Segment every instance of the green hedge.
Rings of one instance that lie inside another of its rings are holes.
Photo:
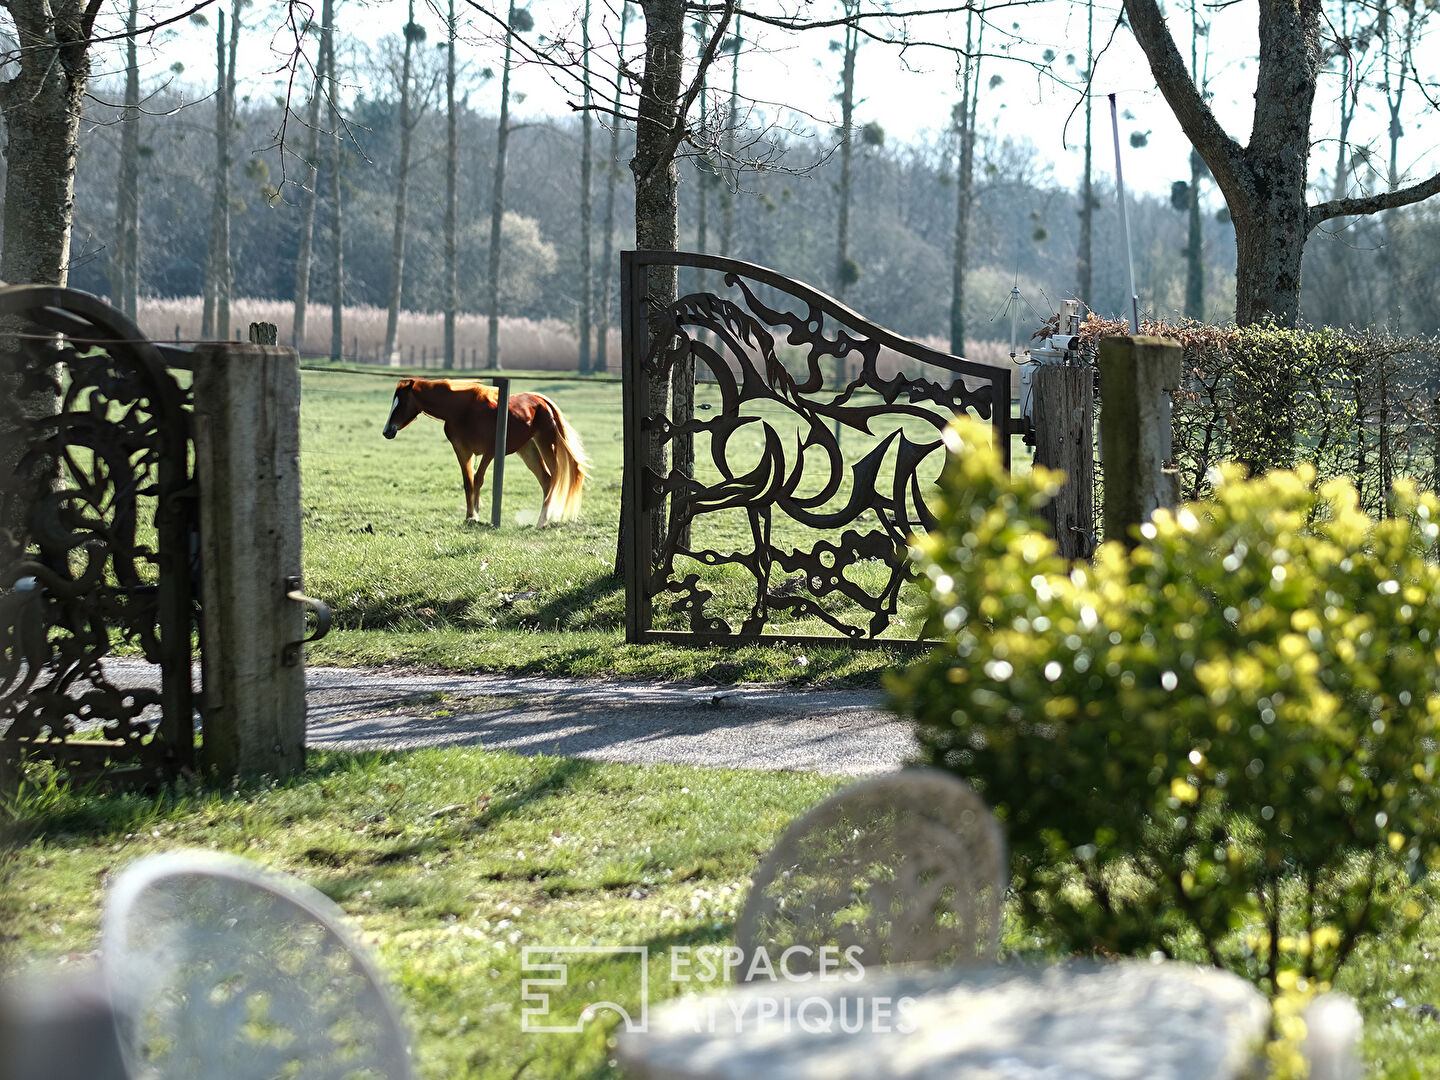
[[[1034,941],[1064,953],[1162,954],[1213,963],[1241,974],[1271,993],[1328,983],[1364,936],[1411,926],[1421,913],[1407,886],[1436,864],[1440,697],[1440,569],[1433,560],[1440,534],[1440,501],[1402,482],[1393,490],[1391,519],[1377,522],[1363,512],[1348,480],[1317,483],[1311,466],[1245,481],[1233,466],[1216,475],[1213,500],[1155,514],[1134,551],[1105,543],[1091,565],[1066,563],[1043,533],[1035,511],[1055,489],[1055,473],[1009,476],[983,428],[964,421],[953,429],[937,530],[918,541],[912,555],[929,585],[931,627],[947,644],[894,682],[896,705],[915,718],[925,759],[968,780],[1002,818],[1014,856],[1014,893]]]
[[[1142,332],[1170,337],[1184,346],[1183,380],[1174,402],[1174,443],[1183,498],[1202,498],[1210,492],[1210,471],[1222,462],[1241,461],[1260,471],[1310,463],[1321,479],[1348,477],[1356,487],[1362,508],[1375,515],[1386,513],[1385,496],[1397,478],[1409,477],[1431,490],[1440,488],[1440,340],[1402,337],[1378,330],[1287,329],[1271,326],[1231,327],[1146,322]],[[1082,338],[1093,346],[1102,337],[1125,332],[1125,325],[1091,318],[1082,329]]]

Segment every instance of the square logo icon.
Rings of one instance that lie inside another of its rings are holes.
[[[645,1032],[648,1022],[648,946],[588,946],[527,946],[522,949],[521,1030],[527,1033],[571,1033],[583,1031],[585,1024],[607,1010],[619,1016],[625,1031]],[[598,963],[608,958],[622,958],[617,977],[614,963],[604,963],[608,976],[592,998],[574,988],[589,986]]]

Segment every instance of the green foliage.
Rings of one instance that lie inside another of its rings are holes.
[[[1348,476],[1359,490],[1362,508],[1375,515],[1386,513],[1386,497],[1395,478],[1407,475],[1432,488],[1437,482],[1437,449],[1440,445],[1440,411],[1425,388],[1434,366],[1438,343],[1375,331],[1348,331],[1332,327],[1292,329],[1260,324],[1195,335],[1179,334],[1186,347],[1184,382],[1176,397],[1176,455],[1181,469],[1183,494],[1194,499],[1206,495],[1210,470],[1222,460],[1240,460],[1257,469],[1289,468],[1303,462],[1313,465],[1321,479]]]
[[[862,272],[859,264],[853,257],[847,257],[840,263],[838,274],[839,284],[843,286],[851,286],[859,282]]]
[[[1356,485],[1362,510],[1378,517],[1388,512],[1387,495],[1397,478],[1410,477],[1423,487],[1440,490],[1440,401],[1431,389],[1440,339],[1399,336],[1386,331],[1328,327],[1292,329],[1266,324],[1238,327],[1144,320],[1141,333],[1172,338],[1183,347],[1182,380],[1174,396],[1174,454],[1181,498],[1198,499],[1208,495],[1212,470],[1223,461],[1240,461],[1256,471],[1311,464],[1321,480],[1343,475]],[[1129,331],[1124,323],[1090,317],[1081,332],[1088,341]]]
[[[1358,944],[1412,924],[1423,913],[1408,886],[1435,864],[1440,683],[1440,568],[1436,564],[1440,500],[1402,483],[1392,492],[1394,517],[1377,523],[1358,509],[1355,489],[1343,479],[1316,485],[1309,467],[1245,482],[1233,467],[1215,479],[1214,500],[1156,513],[1132,552],[1108,542],[1091,565],[1069,566],[1040,530],[1035,512],[1055,491],[1057,475],[1044,470],[1013,478],[1001,468],[987,432],[969,424],[955,428],[937,530],[917,542],[913,557],[931,585],[931,618],[948,643],[894,684],[898,703],[917,718],[924,757],[967,778],[1003,819],[1014,855],[1015,897],[1035,939],[1058,950],[1199,958],[1242,974],[1273,994],[1329,982]]]

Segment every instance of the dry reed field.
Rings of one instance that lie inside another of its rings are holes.
[[[502,367],[515,370],[572,371],[578,366],[578,342],[573,328],[559,319],[536,320],[506,317],[500,318],[500,355]],[[198,297],[140,299],[138,324],[147,335],[160,341],[201,341],[202,300]],[[443,314],[436,312],[401,311],[398,322],[399,367],[441,367],[444,338]],[[387,311],[373,305],[345,307],[343,318],[343,360],[381,365]],[[231,334],[243,339],[251,322],[275,323],[281,344],[290,343],[294,304],[289,301],[241,298],[231,301]],[[487,316],[461,313],[456,330],[459,367],[469,369],[484,365],[488,338]],[[303,356],[329,356],[331,336],[330,308],[316,305],[311,310],[300,351]],[[971,342],[967,359],[997,366],[1010,366],[1008,351],[1002,342]],[[914,366],[883,349],[879,367],[883,379]],[[609,368],[619,371],[620,335],[617,325],[610,330],[608,346]],[[936,335],[917,339],[925,345],[945,352],[949,343]]]
[[[578,362],[578,342],[572,327],[558,319],[537,320],[501,317],[499,331],[501,363],[505,368],[533,370],[574,370]],[[164,341],[201,341],[202,300],[198,297],[140,299],[138,324],[150,337]],[[399,366],[440,367],[444,341],[444,321],[441,312],[400,311],[398,332]],[[352,362],[381,363],[387,311],[366,305],[345,307],[343,315],[343,358]],[[277,325],[279,342],[290,343],[294,304],[289,301],[240,298],[231,303],[231,332],[243,338],[250,322],[269,322]],[[456,341],[462,368],[485,364],[488,337],[487,316],[463,313],[457,318]],[[331,336],[330,307],[316,306],[310,309],[305,338],[299,347],[303,356],[329,356]],[[610,366],[617,367],[620,345],[618,326],[609,335]]]

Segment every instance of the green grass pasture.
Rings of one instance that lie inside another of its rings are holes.
[[[422,417],[388,443],[380,434],[389,410],[394,382],[378,375],[306,371],[302,396],[302,490],[307,591],[331,604],[337,625],[326,640],[310,648],[311,662],[412,665],[584,676],[682,678],[718,681],[845,681],[874,684],[883,670],[912,654],[905,646],[856,651],[844,645],[803,650],[754,646],[731,648],[631,647],[623,644],[624,586],[614,567],[623,455],[619,383],[512,375],[512,392],[539,391],[554,399],[581,436],[594,465],[580,522],[537,531],[540,486],[516,456],[506,460],[504,519],[499,529],[465,523],[459,466],[438,422]],[[739,567],[692,564],[718,596],[711,604],[736,627],[754,600],[755,582]],[[743,512],[730,511],[702,518],[692,542],[727,553],[752,544],[751,528]],[[760,439],[758,422],[732,439],[731,467],[745,466]],[[901,641],[915,638],[918,628],[913,597],[892,632]],[[719,390],[703,383],[697,394],[701,418],[713,418]],[[718,477],[704,436],[696,442],[701,477]],[[814,541],[787,524],[777,527],[774,538],[810,546]],[[657,628],[681,626],[664,597],[657,602]],[[814,619],[786,628],[791,634],[830,632]],[[869,584],[884,579],[879,565],[851,569]],[[788,459],[793,461],[795,430],[782,428]],[[846,430],[843,435],[847,455],[865,435]],[[764,407],[757,414],[779,424],[781,410]],[[486,479],[482,514],[488,519],[491,477]],[[771,588],[791,576],[774,567]],[[844,485],[830,503],[846,498]]]
[[[521,1029],[522,950],[527,946],[647,945],[652,1003],[697,986],[670,981],[669,948],[728,945],[756,865],[787,824],[846,781],[835,777],[659,765],[633,766],[450,748],[395,754],[313,753],[307,773],[292,780],[221,788],[180,784],[156,795],[99,795],[40,784],[0,808],[0,880],[0,961],[13,970],[91,958],[105,887],[131,859],[181,846],[230,851],[299,877],[325,892],[348,913],[391,981],[414,1039],[417,1073],[424,1080],[617,1077],[612,1048],[615,1019],[609,1012],[577,1034],[528,1034]],[[1345,967],[1339,989],[1356,996],[1365,1015],[1365,1074],[1375,1080],[1424,1080],[1440,1074],[1440,1030],[1422,1007],[1440,1005],[1440,921],[1432,911],[1414,935],[1366,945]],[[635,977],[629,957],[599,956],[571,967],[571,986],[554,992],[553,1013],[569,1023],[589,999],[625,1000]],[[1013,919],[1005,937],[1005,950],[1041,959]]]

